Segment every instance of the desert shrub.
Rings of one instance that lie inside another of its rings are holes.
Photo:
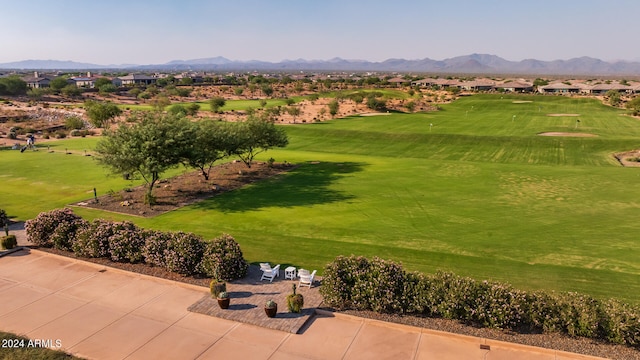
[[[201,237],[191,233],[176,232],[171,234],[170,239],[164,252],[166,261],[165,266],[170,271],[185,275],[191,275],[199,272],[200,266],[204,251],[204,242]]]
[[[248,268],[248,264],[244,258],[239,245],[231,235],[223,234],[207,244],[202,258],[201,267],[203,273],[215,279],[229,281],[242,278],[246,276]]]
[[[15,248],[17,245],[17,240],[15,235],[8,235],[0,238],[0,244],[2,249],[10,250],[11,249]]]
[[[148,264],[161,267],[166,267],[165,254],[165,250],[166,250],[171,237],[170,233],[152,230],[143,230],[141,235],[145,242],[142,250],[142,254],[145,262]]]
[[[56,247],[64,248],[71,244],[78,224],[74,224],[82,219],[75,214],[70,208],[57,209],[47,212],[41,212],[36,218],[25,221],[25,230],[28,240],[39,246],[52,247],[55,239],[56,243]],[[67,237],[65,231],[73,231],[71,237]],[[60,231],[56,232],[57,227],[61,227]]]
[[[134,263],[142,261],[143,257],[142,250],[144,246],[145,242],[141,232],[133,223],[126,221],[118,223],[112,223],[113,228],[113,233],[108,239],[109,256],[112,261],[121,262],[127,262]]]
[[[84,122],[80,117],[76,116],[71,116],[65,119],[65,128],[68,130],[79,130],[83,128],[85,124],[84,123]]]

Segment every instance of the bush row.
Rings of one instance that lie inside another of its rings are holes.
[[[134,263],[143,262],[155,266],[163,267],[170,271],[186,275],[202,274],[221,280],[228,281],[244,277],[247,272],[248,265],[239,246],[232,236],[225,234],[208,243],[195,234],[180,232],[165,232],[141,229],[129,221],[117,222],[99,219],[89,222],[74,214],[71,209],[65,208],[41,213],[34,219],[26,221],[25,229],[28,239],[38,246],[51,247],[62,250],[73,251],[77,256],[97,258],[108,258],[113,261]]]
[[[431,274],[404,271],[400,264],[378,258],[350,257],[340,256],[326,266],[320,291],[327,305],[342,309],[370,310],[385,313],[406,313],[460,320],[475,325],[526,332],[562,332],[570,335],[602,339],[615,343],[640,347],[640,307],[627,304],[614,299],[602,300],[578,293],[560,293],[540,291],[531,292],[515,289],[510,285],[497,282],[480,281],[446,272]]]

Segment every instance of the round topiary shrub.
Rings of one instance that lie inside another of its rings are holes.
[[[109,221],[101,219],[96,219],[83,228],[78,230],[75,241],[72,244],[72,249],[75,254],[84,257],[99,258],[109,256],[109,239],[115,232],[115,228],[112,221]]]
[[[203,256],[205,245],[201,237],[191,233],[176,232],[171,234],[170,240],[167,245],[167,249],[163,252],[165,253],[166,268],[170,271],[185,275],[191,275],[200,272],[200,264]]]
[[[16,247],[17,245],[17,240],[15,235],[9,235],[1,238],[0,243],[1,247],[6,250],[10,250]]]
[[[246,276],[248,268],[248,264],[244,258],[239,245],[231,235],[224,234],[207,244],[201,264],[202,272],[215,279],[225,281],[229,281],[242,278]]]
[[[72,210],[68,208],[64,208],[41,213],[34,219],[25,221],[25,230],[28,240],[39,246],[52,247],[55,239],[57,248],[68,248],[72,243],[75,232],[81,224],[77,222],[83,219],[74,214]],[[56,231],[59,226],[60,231]]]
[[[171,238],[171,234],[159,231],[151,230],[144,230],[141,235],[144,240],[144,245],[142,249],[142,253],[145,263],[161,267],[166,267],[165,255],[165,251]]]
[[[108,239],[110,259],[117,262],[128,262],[133,263],[140,262],[143,258],[142,252],[145,242],[140,231],[133,223],[126,221],[118,223],[113,223],[114,230],[112,235]]]

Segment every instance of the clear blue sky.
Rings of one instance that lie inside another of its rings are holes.
[[[640,0],[464,0],[249,0],[0,0],[0,63],[31,59],[46,60],[69,60],[99,64],[158,64],[170,61],[222,56],[234,60],[330,59],[335,57],[380,61],[391,58],[421,59],[426,57],[437,60],[474,53],[494,54],[515,61],[531,58],[550,60],[587,56],[608,60],[639,60],[637,17],[640,12]]]

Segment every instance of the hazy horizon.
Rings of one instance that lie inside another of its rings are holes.
[[[286,0],[261,1],[257,0],[221,1],[189,0],[178,3],[170,0],[112,1],[108,3],[73,0],[27,0],[20,2],[0,0],[0,30],[4,35],[0,63],[34,60],[55,60],[106,65],[141,64],[162,64],[175,60],[187,60],[220,56],[236,61],[328,60],[334,58],[378,62],[393,58],[412,60],[428,58],[439,60],[476,53],[495,55],[510,61],[536,59],[545,61],[564,60],[586,56],[608,61],[638,61],[640,58],[633,46],[633,31],[625,31],[625,24],[633,25],[635,16],[640,10],[640,3],[632,0],[615,0],[611,1],[583,0],[516,2],[507,0],[397,1],[391,3],[379,0],[328,1],[315,3]]]

